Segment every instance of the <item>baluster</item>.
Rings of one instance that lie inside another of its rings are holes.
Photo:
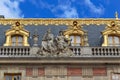
[[[99,48],[98,51],[99,51],[98,54],[100,56],[104,55],[101,53],[101,48]]]
[[[106,55],[109,56],[108,51],[108,50],[109,49],[105,48]]]
[[[92,55],[94,56],[95,55],[94,50],[94,48],[92,48]]]
[[[2,48],[0,48],[0,55],[2,55]]]
[[[116,50],[117,48],[114,49],[115,56],[117,56],[117,51]]]
[[[19,55],[21,55],[21,47],[19,50]]]
[[[109,53],[111,57],[112,55],[112,51],[109,47]]]
[[[78,55],[78,48],[76,48],[76,55]]]
[[[18,55],[18,48],[16,48],[16,55]]]
[[[25,53],[23,54],[26,55],[27,55],[26,50],[26,48],[24,48]]]
[[[81,50],[82,49],[78,48],[78,55],[81,55]]]
[[[120,56],[120,49],[118,49],[118,53]]]
[[[29,51],[28,50],[30,49],[26,48],[26,55],[29,55]]]
[[[25,49],[23,48],[21,49],[23,50],[22,55],[26,54],[25,53]]]
[[[101,52],[102,56],[105,56],[104,49],[105,48],[101,48]]]
[[[116,50],[117,55],[119,56],[118,47]]]
[[[6,55],[6,48],[4,48],[4,55]]]
[[[11,55],[11,48],[9,48],[9,55]]]
[[[110,52],[109,48],[107,48],[107,52],[110,57]]]
[[[114,52],[114,48],[111,49],[112,56],[115,56]]]
[[[6,55],[9,55],[9,48],[6,48]]]
[[[95,51],[97,57],[98,54],[98,49],[96,47]]]

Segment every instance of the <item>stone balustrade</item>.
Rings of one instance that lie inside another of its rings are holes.
[[[120,56],[120,47],[93,47],[91,48],[92,52],[92,55],[95,56]]]
[[[99,57],[107,57],[112,56],[112,57],[116,56],[120,56],[120,47],[85,47],[73,46],[68,47],[72,50],[75,55],[75,56],[80,57],[84,56]],[[39,49],[39,47],[0,47],[0,56],[12,56],[10,57],[15,56],[34,56],[31,54],[37,54],[37,52]]]
[[[26,56],[30,55],[30,47],[0,47],[0,55],[5,56]]]
[[[112,56],[112,57],[116,56],[120,56],[120,47],[70,47],[70,48],[75,54],[76,56],[80,55],[78,56],[84,56],[88,55],[94,57],[102,57],[105,56],[103,57],[108,56]]]

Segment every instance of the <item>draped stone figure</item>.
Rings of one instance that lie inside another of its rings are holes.
[[[66,38],[63,33],[63,31],[60,31],[58,36],[56,37],[57,47],[57,51],[59,52],[59,56],[68,56],[73,55],[73,53],[69,48],[69,43],[67,43],[71,40],[67,38]]]
[[[69,54],[69,56],[73,55],[73,52],[69,49],[68,40],[68,39],[64,37],[66,36],[64,36],[62,31],[60,31],[58,36],[57,36],[55,39],[53,34],[52,34],[50,29],[49,28],[43,37],[40,49],[39,48],[38,54],[42,56],[68,56]]]
[[[54,35],[52,34],[50,29],[48,29],[47,33],[43,36],[42,43],[42,45],[43,49],[49,52],[49,51],[53,51],[54,49]]]
[[[49,28],[43,37],[41,44],[41,46],[38,52],[38,54],[45,56],[53,55],[55,52],[55,48],[56,50],[54,43],[54,35],[52,34],[50,29]]]

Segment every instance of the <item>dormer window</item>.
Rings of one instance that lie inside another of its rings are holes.
[[[120,46],[120,37],[119,36],[111,35],[112,36],[108,36],[108,46]]]
[[[16,22],[15,25],[13,25],[11,29],[7,30],[5,34],[6,36],[6,41],[4,45],[5,46],[29,46],[28,42],[29,32],[23,28],[22,24],[21,26],[19,22]]]
[[[79,26],[77,22],[78,21],[73,21],[73,25],[68,28],[64,33],[64,34],[66,37],[67,38],[71,39],[70,40],[71,47],[72,46],[89,46],[87,36],[87,32],[82,29],[82,26]]]
[[[110,25],[108,25],[104,31],[102,33],[104,41],[102,45],[103,46],[120,46],[120,29],[119,25],[114,22],[116,21],[112,21]]]
[[[72,46],[81,46],[81,36],[77,35],[70,35],[71,45]]]
[[[19,35],[15,35],[11,37],[11,45],[14,46],[23,46],[23,36]]]

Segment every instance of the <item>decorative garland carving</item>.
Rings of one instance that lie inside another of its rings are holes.
[[[21,23],[23,25],[72,25],[73,20],[74,21],[76,21],[80,24],[78,25],[84,25],[85,24],[86,25],[95,24],[95,25],[108,24],[112,21],[116,21],[116,22],[120,23],[120,20],[118,19],[101,19],[103,18],[95,19],[48,19],[50,18],[46,19],[42,19],[42,18],[37,19],[33,19],[29,18],[30,19],[0,19],[0,25],[12,25],[13,24],[17,21]]]

